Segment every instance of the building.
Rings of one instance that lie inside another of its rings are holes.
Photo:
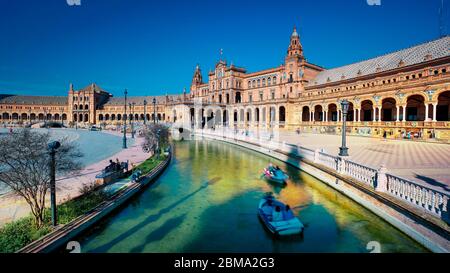
[[[127,120],[153,120],[153,98],[156,99],[155,111],[157,120],[176,123],[180,126],[197,128],[225,126],[239,128],[262,129],[270,128],[282,130],[297,129],[307,132],[339,134],[341,129],[342,113],[340,102],[345,99],[351,102],[347,116],[349,133],[357,135],[382,136],[386,131],[387,137],[392,138],[408,135],[424,138],[450,139],[450,77],[448,72],[450,68],[450,37],[446,36],[432,41],[363,61],[331,69],[327,69],[306,60],[299,34],[293,29],[283,65],[249,74],[244,68],[226,64],[226,60],[219,60],[205,82],[199,65],[195,68],[190,90],[176,96],[138,97],[128,97],[126,113]],[[95,84],[76,91],[71,84],[67,97],[0,96],[0,122],[29,122],[47,120],[65,120],[69,123],[108,124],[121,124],[125,116],[124,98],[115,98]],[[144,100],[149,105],[144,107]]]

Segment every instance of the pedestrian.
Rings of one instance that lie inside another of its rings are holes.
[[[384,141],[386,141],[387,136],[387,132],[385,131],[384,130],[383,135]]]

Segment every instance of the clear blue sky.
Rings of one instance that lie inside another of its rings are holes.
[[[236,0],[219,1],[187,0],[158,1],[138,0],[81,0],[81,6],[68,6],[65,0],[0,0],[0,93],[47,95],[66,95],[70,81],[78,88],[95,82],[117,96],[127,87],[131,95],[147,95],[180,93],[184,87],[189,88],[195,64],[200,63],[205,79],[219,57],[219,50],[223,47],[225,59],[252,72],[276,66],[283,62],[293,25],[298,27],[306,58],[311,62],[329,68],[347,64],[438,38],[439,34],[438,11],[442,0],[381,0],[381,6],[369,6],[365,0],[323,0],[319,1],[285,0],[270,1]],[[448,0],[444,0],[445,32],[448,33]]]

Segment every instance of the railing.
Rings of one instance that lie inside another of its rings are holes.
[[[445,216],[445,217],[448,222],[448,201],[450,197],[448,194],[435,190],[429,188],[418,184],[403,178],[395,176],[391,174],[386,174],[387,182],[387,192],[392,195],[411,203],[441,217]]]
[[[377,170],[357,163],[347,160],[346,159],[344,168],[345,170],[345,174],[365,183],[366,184],[373,187],[376,187]]]
[[[338,158],[334,156],[329,155],[323,152],[319,152],[318,154],[317,163],[322,164],[326,166],[335,170],[338,170]]]
[[[379,192],[384,192],[422,209],[439,217],[448,223],[450,222],[448,203],[450,195],[442,191],[431,189],[409,180],[386,173],[386,169],[382,166],[379,170],[336,156],[330,155],[317,149],[315,150],[283,142],[278,142],[272,139],[270,132],[259,133],[257,138],[252,132],[244,130],[222,130],[218,132],[207,130],[196,130],[196,134],[204,134],[222,138],[241,140],[273,150],[278,149],[289,154],[292,154],[332,169],[342,175],[349,176]]]

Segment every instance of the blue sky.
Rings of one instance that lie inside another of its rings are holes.
[[[218,59],[221,47],[227,61],[246,68],[250,72],[277,66],[283,62],[293,25],[297,26],[307,61],[329,68],[351,63],[435,39],[439,37],[438,10],[442,0],[381,0],[381,6],[369,6],[366,0],[276,1],[230,0],[226,1],[184,0],[161,1],[131,0],[81,0],[81,6],[69,6],[65,0],[32,1],[28,0],[0,0],[0,93],[40,95],[66,95],[70,81],[78,89],[95,82],[117,96],[122,94],[124,88],[128,88],[130,95],[148,95],[181,93],[184,87],[189,88],[195,64],[200,63],[204,78]],[[448,32],[448,0],[444,0],[445,34]]]

